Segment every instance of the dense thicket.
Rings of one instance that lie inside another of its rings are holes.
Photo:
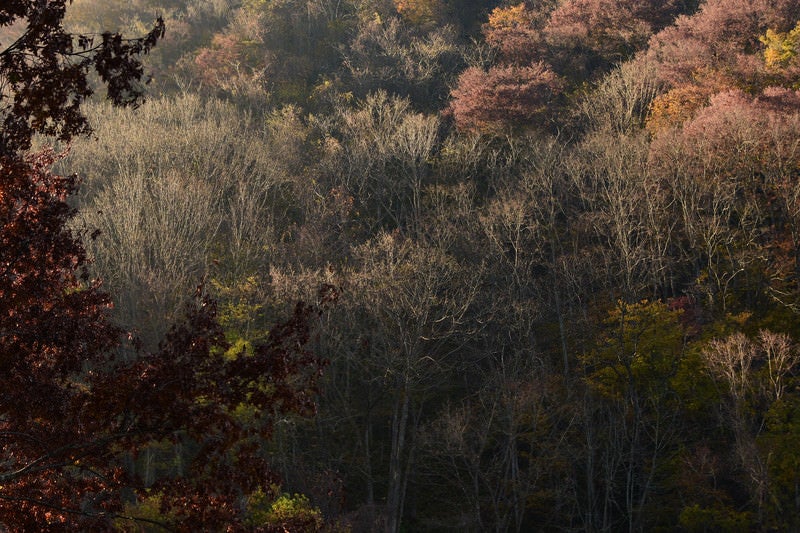
[[[97,138],[76,140],[62,166],[85,177],[78,201],[83,224],[102,231],[87,247],[114,300],[116,318],[153,347],[201,278],[216,298],[230,354],[249,353],[270,334],[270,324],[298,300],[314,301],[319,286],[335,287],[340,299],[332,310],[315,316],[320,333],[310,348],[328,361],[313,422],[284,416],[265,448],[284,478],[282,490],[306,495],[265,504],[262,517],[312,516],[311,529],[472,531],[597,530],[769,531],[798,529],[800,352],[800,7],[795,0],[618,1],[564,0],[489,3],[480,8],[457,0],[278,0],[197,2],[176,0],[160,6],[169,31],[151,60],[159,91],[135,113],[95,102],[86,109]],[[89,32],[97,22],[131,28],[149,20],[152,3],[74,1],[71,24]],[[151,502],[139,501],[130,511],[158,517]]]

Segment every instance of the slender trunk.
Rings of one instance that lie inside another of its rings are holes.
[[[562,353],[563,361],[563,371],[565,380],[568,379],[569,373],[569,361],[566,337],[566,330],[563,311],[561,304],[561,300],[558,289],[554,282],[554,291],[553,289],[557,316],[558,314],[558,322]]]
[[[588,408],[586,404],[588,399],[584,398],[585,434],[586,438],[586,470],[585,474],[586,490],[586,516],[584,519],[585,530],[590,531],[594,530],[594,509],[596,504],[595,499],[595,476],[594,467],[595,450],[594,427],[590,416],[585,412]]]
[[[368,415],[364,432],[365,454],[366,463],[365,467],[366,473],[367,497],[367,504],[371,509],[374,505],[374,484],[371,461],[371,442],[370,438],[371,430],[371,421]]]
[[[404,451],[406,428],[407,430],[409,403],[408,384],[405,383],[402,391],[396,402],[393,415],[392,436],[389,471],[389,483],[387,499],[387,520],[386,529],[387,533],[398,533],[402,514],[402,505],[404,482],[403,478],[402,459]]]
[[[519,459],[519,451],[517,448],[517,434],[515,426],[510,436],[509,449],[511,464],[511,493],[512,506],[514,514],[514,530],[518,533],[521,531],[525,508],[524,498],[520,498],[521,484],[522,486]],[[512,418],[511,424],[515,425]]]
[[[412,475],[412,471],[414,463],[414,458],[416,450],[416,436],[418,433],[418,426],[421,419],[422,411],[422,407],[420,407],[413,417],[412,432],[408,437],[407,450],[407,456],[405,460],[405,468],[403,468],[402,483],[402,489],[400,493],[399,514],[401,518],[406,508],[406,496],[408,493],[407,489],[409,481]],[[413,519],[414,508],[413,505],[410,510]],[[410,403],[407,398],[406,403]]]

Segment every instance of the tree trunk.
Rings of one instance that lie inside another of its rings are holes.
[[[409,402],[408,386],[406,382],[400,396],[396,401],[393,415],[392,434],[392,439],[390,457],[389,482],[387,500],[387,518],[386,529],[387,533],[398,533],[402,515],[403,491],[405,487],[402,464],[408,420]]]

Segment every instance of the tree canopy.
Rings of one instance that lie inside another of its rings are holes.
[[[0,186],[0,529],[355,531],[781,531],[798,529],[800,377],[800,4],[795,0],[543,0],[471,2],[464,0],[56,0],[6,3],[0,10],[2,150]]]

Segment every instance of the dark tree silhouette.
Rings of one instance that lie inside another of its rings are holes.
[[[93,69],[108,88],[108,96],[117,104],[134,105],[141,101],[143,72],[140,55],[147,52],[165,32],[161,21],[142,39],[126,40],[117,34],[103,33],[100,42],[66,33],[61,25],[68,0],[11,0],[0,7],[0,27],[19,22],[24,28],[19,38],[0,52],[0,111],[4,125],[0,135],[0,420],[0,527],[15,531],[112,529],[115,520],[142,520],[121,513],[145,484],[136,471],[136,457],[154,443],[171,442],[182,447],[182,469],[160,477],[147,488],[159,497],[165,527],[189,530],[235,527],[246,519],[246,495],[260,489],[269,496],[276,479],[260,448],[272,432],[273,417],[290,413],[313,414],[315,386],[323,363],[304,348],[311,335],[309,320],[316,308],[300,303],[289,320],[272,328],[267,341],[246,354],[230,354],[212,301],[198,292],[182,322],[173,326],[155,353],[139,353],[134,343],[122,358],[123,331],[109,322],[110,299],[89,276],[82,235],[69,227],[74,211],[66,201],[77,188],[77,178],[56,176],[49,170],[59,156],[48,150],[28,153],[34,133],[66,140],[90,130],[79,104],[93,92],[86,77]],[[329,288],[320,293],[320,301],[329,301],[337,293]]]

